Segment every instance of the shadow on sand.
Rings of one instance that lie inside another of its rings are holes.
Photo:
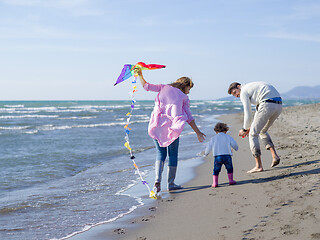
[[[297,172],[293,172],[286,174],[282,174],[275,176],[268,177],[255,179],[251,179],[239,181],[237,181],[237,185],[250,184],[254,184],[268,182],[287,178],[297,176],[307,175],[320,174],[320,168],[315,168],[315,169]],[[185,192],[196,191],[204,189],[211,188],[211,185],[205,185],[201,186],[187,187],[180,190],[171,191],[168,193],[172,194],[185,193]],[[320,162],[320,160],[313,160],[315,161],[310,161],[302,163],[300,163],[288,166],[278,167],[273,170],[276,170],[287,169],[300,167],[305,165],[316,164]],[[221,186],[219,187],[230,185],[227,183],[223,183],[218,185]],[[267,170],[270,171],[272,170]]]

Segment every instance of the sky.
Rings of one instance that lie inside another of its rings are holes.
[[[247,83],[254,81],[263,81],[274,85],[281,94],[297,86],[315,86],[320,84],[320,0],[157,0],[0,0],[0,100],[126,100],[131,98],[128,92],[132,89],[132,82],[128,80],[114,87],[113,85],[119,75],[124,64],[142,62],[167,65],[165,69],[144,71],[145,80],[155,84],[165,84],[173,82],[180,77],[187,76],[192,78],[194,86],[189,95],[191,100],[210,100],[228,96],[227,89],[231,82]],[[144,91],[138,83],[137,100],[153,100],[157,93]]]

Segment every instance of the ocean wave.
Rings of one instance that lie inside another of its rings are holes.
[[[83,233],[91,229],[100,225],[101,225],[113,222],[120,218],[121,218],[129,214],[135,210],[139,207],[144,205],[144,203],[142,200],[142,198],[135,198],[138,203],[138,204],[133,206],[126,212],[122,213],[115,217],[105,221],[101,222],[95,224],[87,225],[81,230],[68,235],[68,236],[59,239],[55,238],[51,239],[52,240],[65,240],[75,236],[76,235]]]
[[[151,110],[154,108],[154,105],[150,106],[145,106],[147,105],[143,106],[145,110],[146,109]]]
[[[211,101],[207,101],[206,104],[210,104],[218,106],[232,107],[237,106],[242,106],[242,105],[241,101],[223,101],[213,100]]]
[[[24,108],[23,111],[30,111],[36,113],[40,112],[55,113],[66,113],[70,112],[71,113],[75,113],[87,111],[88,110],[80,109],[71,109],[65,108],[47,107],[40,107],[38,108]],[[19,109],[17,110],[21,111],[23,110]]]
[[[57,118],[60,116],[58,115],[18,115],[14,116],[9,115],[5,116],[0,116],[0,119],[11,119],[26,118]]]
[[[122,117],[124,118],[120,118],[114,119],[117,121],[125,121],[127,118]]]
[[[113,122],[111,123],[105,123],[91,124],[73,125],[54,126],[52,125],[45,125],[41,127],[39,127],[39,130],[47,130],[45,131],[52,130],[63,130],[75,128],[89,128],[102,127],[119,126],[123,126],[127,123],[125,122]],[[147,120],[141,120],[139,121],[132,121],[131,124],[137,123],[141,123],[148,122]]]
[[[125,122],[119,122],[103,123],[89,124],[69,125],[63,125],[59,126],[51,124],[48,124],[36,127],[37,128],[33,129],[32,130],[30,126],[22,126],[4,127],[0,127],[0,130],[9,130],[22,131],[21,133],[28,134],[36,134],[40,131],[47,131],[64,130],[80,128],[89,128],[108,127],[119,126],[123,126],[127,124],[126,120]],[[131,121],[130,124],[141,123],[145,123],[149,121],[150,120],[138,120],[136,121]],[[28,129],[28,131],[24,131],[22,130]]]
[[[133,123],[143,120],[143,122],[151,120],[149,119],[151,118],[147,115],[132,115],[132,119],[142,119],[140,120],[132,121],[131,119],[131,123]],[[128,119],[124,117],[123,117],[119,118],[117,118],[116,121],[124,121]]]
[[[0,113],[4,113],[15,114],[30,114],[39,113],[39,111],[26,111],[22,109],[5,109],[1,108],[3,109],[0,108]]]
[[[98,112],[97,108],[76,107],[31,107],[18,108],[16,107],[10,107],[12,108],[0,108],[0,112],[7,113],[37,113],[41,112],[50,113],[70,113],[89,112]]]
[[[55,111],[57,110],[57,107],[24,107],[23,110],[28,111],[42,111],[46,112]],[[20,108],[19,110],[21,110]]]
[[[59,238],[61,239],[56,238],[50,239],[53,240],[65,240],[75,236],[76,235],[86,232],[95,227],[113,222],[131,213],[138,208],[144,205],[145,204],[142,199],[142,197],[139,197],[133,196],[129,194],[125,194],[126,190],[127,191],[138,184],[139,180],[135,180],[130,184],[124,188],[115,193],[115,195],[122,195],[131,197],[135,199],[137,203],[137,204],[132,206],[125,212],[121,213],[114,217],[105,221],[99,222],[84,226],[83,229],[70,234],[65,237]],[[143,171],[142,174],[145,175],[149,171]]]
[[[192,102],[190,103],[191,107],[193,105],[204,105],[206,103],[204,102]]]
[[[69,108],[82,109],[107,109],[112,108],[110,109],[118,108],[122,108],[128,106],[125,104],[121,104],[123,105],[88,105],[74,106]]]
[[[124,125],[127,123],[125,122],[116,122],[114,123],[107,123],[91,124],[73,125],[64,125],[60,126],[48,125],[44,125],[37,128],[38,130],[43,131],[63,130],[64,130],[76,128],[90,128],[103,127],[107,127],[120,125]]]
[[[23,209],[29,208],[32,206],[28,205],[19,205],[21,206],[9,207],[4,207],[0,209],[0,215],[3,215],[12,213]]]
[[[37,113],[41,112],[50,113],[67,113],[90,112],[94,113],[104,111],[108,111],[106,112],[113,111],[119,109],[126,109],[126,108],[130,109],[130,107],[131,103],[129,101],[128,104],[110,105],[92,105],[70,106],[54,106],[32,107],[27,107],[24,105],[4,105],[4,106],[0,108],[0,112],[5,113]],[[141,108],[141,107],[146,108],[150,107],[147,104],[147,106],[136,104],[135,106],[135,110],[137,110]]]
[[[30,127],[28,126],[15,126],[13,127],[0,127],[0,130],[22,130],[27,129]]]
[[[24,105],[20,104],[22,105],[4,105],[4,107],[9,108],[24,108]]]
[[[98,117],[94,116],[88,116],[86,117],[61,117],[57,119],[62,120],[71,120],[86,119],[93,119]]]
[[[38,130],[32,130],[30,131],[26,131],[23,133],[28,134],[34,134],[38,133]]]
[[[141,115],[137,114],[132,116],[135,118],[148,119],[150,118],[150,116],[146,114]]]
[[[98,110],[102,110],[119,109],[128,108],[128,105],[130,108],[130,104],[128,103],[129,104],[113,105],[87,105],[75,106],[69,107],[69,109],[85,111]]]

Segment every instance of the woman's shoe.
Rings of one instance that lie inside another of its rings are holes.
[[[178,185],[174,183],[172,184],[168,187],[169,192],[170,191],[182,189],[184,188],[180,185]]]
[[[161,190],[161,183],[159,182],[155,182],[155,185],[154,185],[156,189],[156,191],[158,194]]]
[[[174,182],[176,175],[177,167],[169,166],[168,167],[168,190],[170,191],[175,190],[182,189],[182,186],[175,184]]]

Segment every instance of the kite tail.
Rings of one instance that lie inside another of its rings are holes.
[[[124,145],[129,151],[130,153],[131,159],[135,168],[136,168],[136,172],[137,172],[142,182],[147,188],[149,193],[149,197],[155,199],[157,199],[157,196],[154,190],[151,190],[148,184],[143,178],[138,166],[137,165],[134,159],[135,159],[135,155],[134,157],[132,149],[130,146],[130,141],[129,136],[131,129],[129,126],[130,125],[130,121],[134,108],[134,104],[136,101],[134,97],[134,93],[137,91],[135,83],[137,78],[135,77],[133,81],[132,80],[133,86],[132,92],[130,92],[132,100],[131,105],[131,111],[126,114],[127,118],[127,124],[124,126],[126,135],[125,138],[126,141]]]

